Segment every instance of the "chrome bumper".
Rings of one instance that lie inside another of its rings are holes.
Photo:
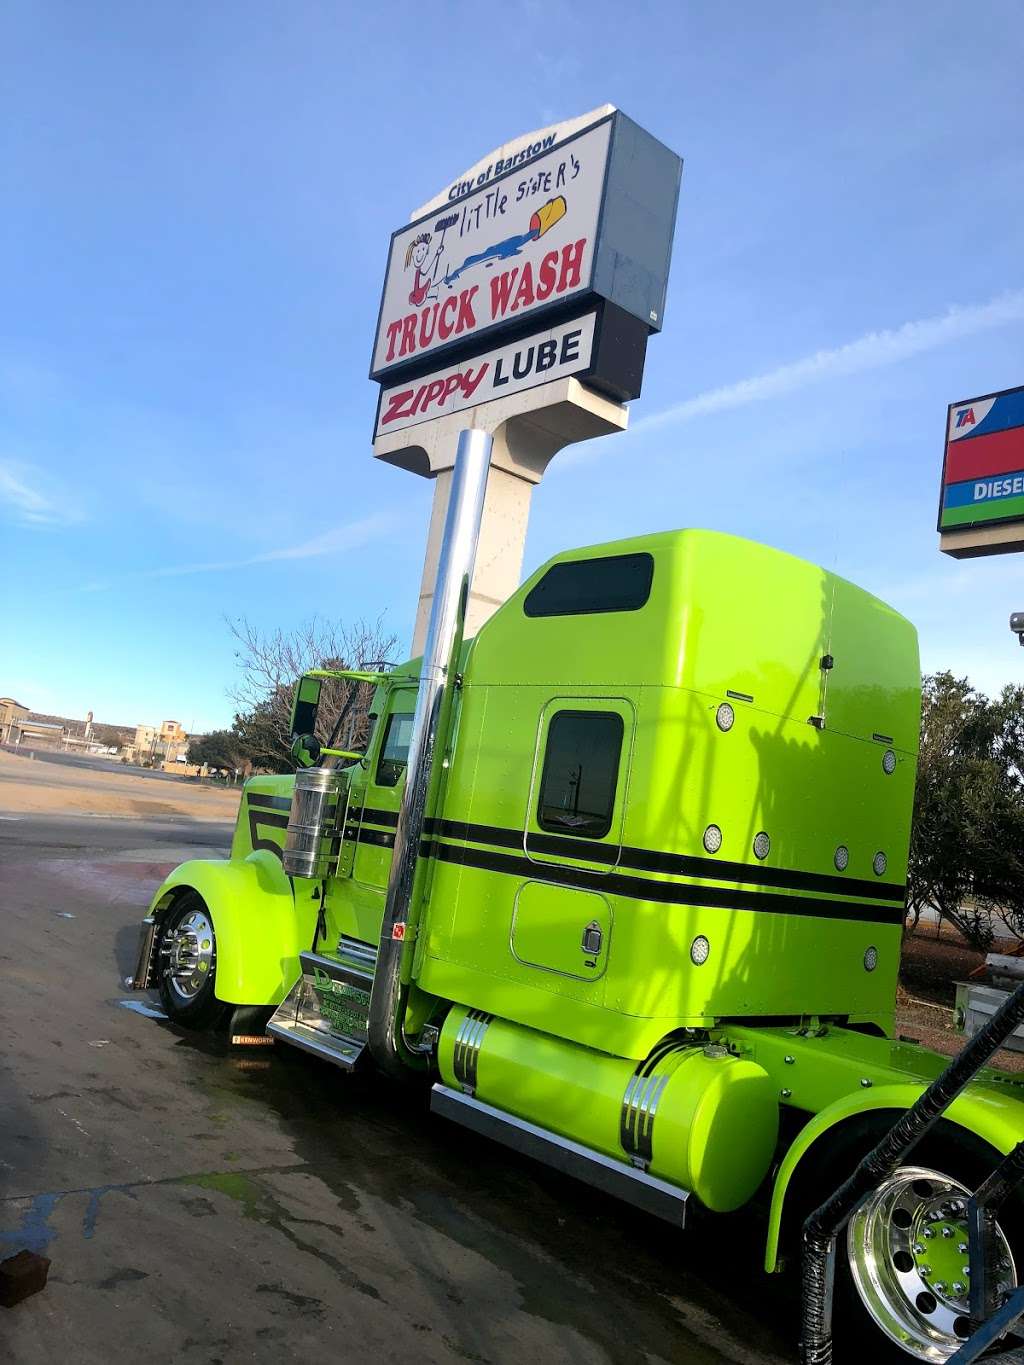
[[[126,982],[129,988],[135,990],[144,990],[153,986],[153,956],[157,926],[155,917],[151,915],[143,919],[140,926],[140,934],[137,961],[133,975]]]

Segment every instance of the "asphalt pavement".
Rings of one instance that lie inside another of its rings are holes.
[[[47,1289],[0,1315],[0,1359],[20,1365],[92,1364],[140,1360],[185,1365],[294,1361],[582,1362],[764,1365],[792,1358],[792,1323],[777,1288],[760,1274],[761,1234],[740,1218],[697,1225],[684,1234],[428,1114],[424,1092],[397,1087],[372,1074],[350,1076],[287,1048],[231,1049],[225,1036],[187,1035],[162,1018],[155,996],[133,995],[122,984],[134,963],[138,921],[165,871],[183,857],[224,854],[231,828],[206,822],[25,816],[0,823],[0,1257],[28,1246],[52,1260]]]

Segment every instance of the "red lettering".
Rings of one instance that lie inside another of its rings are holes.
[[[475,285],[470,289],[460,292],[458,307],[458,319],[456,327],[457,334],[465,330],[474,330],[477,324],[472,305],[473,297],[478,290],[479,286]]]
[[[430,344],[433,338],[438,307],[437,303],[434,303],[432,308],[425,308],[420,315],[419,343],[420,349],[426,349]]]
[[[411,388],[391,395],[388,401],[388,405],[380,420],[380,426],[385,425],[394,420],[411,414],[408,405],[408,401],[413,395],[415,391]]]
[[[558,253],[553,251],[546,254],[541,261],[538,272],[539,280],[536,290],[536,297],[539,302],[545,299],[554,291],[557,278]]]
[[[454,316],[458,309],[458,301],[455,295],[449,295],[441,305],[437,325],[437,331],[441,340],[447,340],[451,335],[455,326]],[[446,317],[450,309],[452,316],[452,321],[448,321]]]
[[[422,405],[424,410],[432,403],[438,401],[445,390],[445,381],[442,379],[435,379],[428,384]]]
[[[511,306],[511,311],[516,311],[521,307],[531,307],[535,300],[533,282],[533,275],[531,263],[527,261],[523,266],[520,278],[520,284]]]
[[[505,315],[510,302],[513,286],[518,273],[518,266],[511,270],[494,277],[490,280],[491,304],[491,316],[493,320]]]
[[[402,342],[399,354],[403,356],[416,350],[416,330],[417,316],[415,313],[406,316],[402,321]]]
[[[425,397],[427,389],[427,385],[421,385],[417,391],[416,397],[410,410],[409,416],[415,415],[419,410]]]
[[[465,375],[462,379],[462,387],[464,398],[471,398],[488,370],[490,362],[485,362],[481,364],[479,372],[474,380],[472,376],[472,368],[467,369]]]
[[[561,255],[561,269],[556,293],[561,293],[579,286],[581,276],[583,252],[586,245],[585,237],[563,247]]]
[[[389,341],[386,357],[386,361],[391,362],[394,358],[395,352],[395,348],[402,326],[401,319],[398,319],[388,325],[387,329],[388,343]]]

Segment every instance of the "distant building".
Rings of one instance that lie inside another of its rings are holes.
[[[144,725],[138,725],[136,729],[135,737],[133,746],[134,754],[140,755],[154,751],[158,732],[156,727]]]
[[[33,719],[24,719],[13,724],[10,729],[10,743],[16,746],[51,747],[56,749],[62,747],[66,737],[65,728],[59,724],[38,721]]]
[[[0,743],[17,743],[16,739],[12,737],[12,731],[18,728],[22,722],[26,721],[30,713],[30,709],[10,697],[0,697]]]
[[[140,725],[136,727],[134,743],[126,748],[125,753],[129,761],[140,763],[150,760],[154,762],[175,762],[179,755],[186,752],[190,737],[177,720],[163,721],[160,726]]]

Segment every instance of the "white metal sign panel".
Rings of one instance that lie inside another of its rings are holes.
[[[497,148],[478,161],[438,194],[411,214],[410,221],[415,221],[456,201],[488,182],[512,170],[521,168],[558,144],[615,112],[615,105],[606,104],[584,114],[517,137]]]
[[[446,346],[463,343],[589,288],[609,150],[611,121],[607,120],[530,161],[521,171],[512,170],[453,203],[440,217],[431,216],[393,234],[373,356],[373,377],[380,378],[390,369],[416,361]]]
[[[417,379],[382,389],[375,431],[375,438],[497,399],[558,379],[587,370],[591,364],[597,312],[592,313],[505,345]]]

